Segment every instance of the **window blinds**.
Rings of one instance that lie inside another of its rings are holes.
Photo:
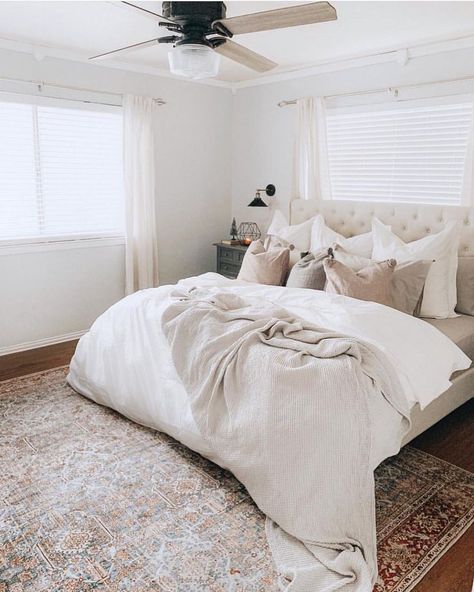
[[[124,223],[122,149],[122,116],[117,110],[95,110],[79,108],[71,102],[61,101],[54,104],[44,104],[17,102],[0,102],[0,239],[19,239],[78,238],[82,236],[98,237],[123,234]]]
[[[362,109],[328,112],[327,123],[329,169],[332,197],[336,199],[387,201],[460,205],[469,185],[472,154],[468,144],[472,142],[473,104],[472,100],[442,104],[434,104],[428,100],[411,105],[406,103],[401,106],[366,106]]]

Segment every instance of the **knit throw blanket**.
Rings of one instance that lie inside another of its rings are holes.
[[[163,328],[171,349],[173,361],[187,391],[195,421],[222,466],[228,469],[243,483],[258,506],[267,516],[267,536],[279,574],[281,589],[296,592],[371,592],[377,573],[373,468],[371,464],[375,418],[369,413],[373,397],[382,397],[392,412],[390,416],[400,429],[388,431],[394,435],[393,450],[398,450],[403,432],[408,426],[408,411],[395,371],[383,353],[370,344],[306,323],[269,302],[246,302],[236,295],[225,291],[200,289],[177,289],[163,316]]]

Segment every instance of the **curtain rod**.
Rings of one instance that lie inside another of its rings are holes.
[[[52,97],[43,93],[43,87],[52,87],[60,89],[80,91],[115,96],[121,98],[122,100],[123,94],[106,91],[100,91],[93,89],[82,87],[62,85],[53,83],[49,83],[41,81],[18,79],[16,78],[0,77],[0,81],[11,82],[17,82],[27,84],[32,84],[36,86],[39,93],[49,98],[59,98],[57,97]],[[97,100],[68,98],[65,100],[87,103],[98,104],[117,107],[117,103],[108,103]],[[159,97],[152,99],[159,106],[166,105],[167,101]],[[4,90],[0,90],[0,93],[20,94],[13,91]]]
[[[381,88],[364,91],[358,91],[342,93],[331,95],[327,95],[322,98],[327,99],[348,96],[352,96],[376,94],[383,92],[393,92],[398,97],[398,90],[404,88],[413,88],[430,85],[465,81],[470,80],[474,80],[474,76],[465,76],[465,77],[440,80],[415,84],[400,85],[396,87]],[[283,107],[296,104],[298,99],[281,100],[277,105],[279,107]]]

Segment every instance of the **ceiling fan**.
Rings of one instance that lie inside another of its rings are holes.
[[[291,27],[328,21],[337,19],[337,13],[333,6],[325,1],[316,2],[239,16],[226,18],[226,4],[220,1],[162,1],[162,15],[125,0],[123,4],[140,11],[145,15],[158,20],[158,25],[167,29],[171,34],[121,48],[91,57],[90,60],[98,60],[159,44],[172,44],[173,48],[168,54],[171,73],[194,79],[209,78],[218,75],[220,54],[258,72],[265,72],[277,66],[275,62],[231,40],[234,35]]]

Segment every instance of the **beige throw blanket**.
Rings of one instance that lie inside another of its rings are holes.
[[[248,303],[236,295],[216,290],[195,289],[188,291],[183,288],[176,291],[162,321],[177,371],[187,391],[195,421],[221,465],[231,470],[245,486],[258,506],[267,516],[267,536],[280,576],[281,588],[297,592],[370,592],[377,576],[373,471],[371,467],[373,417],[370,406],[375,397],[382,397],[391,410],[396,430],[387,429],[388,436],[393,438],[393,452],[398,451],[408,412],[394,369],[383,354],[372,345],[307,324],[268,302]]]

